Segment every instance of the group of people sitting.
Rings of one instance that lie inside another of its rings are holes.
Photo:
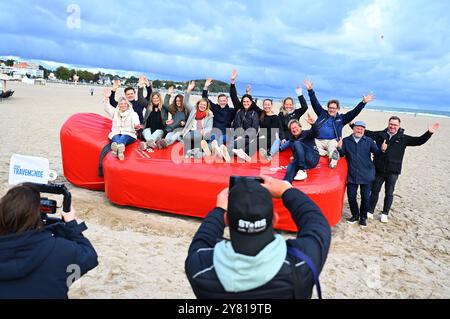
[[[294,160],[286,175],[287,181],[302,180],[307,177],[306,170],[316,166],[320,155],[327,155],[330,159],[330,167],[335,168],[339,157],[337,142],[342,135],[342,127],[354,119],[373,98],[369,93],[354,110],[343,115],[338,114],[339,100],[328,101],[328,110],[324,110],[316,98],[311,81],[305,80],[313,108],[318,117],[315,125],[313,118],[308,114],[307,122],[314,126],[311,130],[303,131],[299,120],[308,108],[300,85],[295,89],[301,107],[296,110],[293,98],[287,97],[283,101],[279,115],[274,113],[272,100],[265,99],[260,109],[250,94],[251,86],[247,87],[246,94],[239,99],[235,84],[238,72],[234,69],[231,75],[230,96],[233,107],[228,106],[228,98],[224,93],[217,96],[218,105],[208,98],[208,89],[212,82],[211,78],[206,80],[201,99],[193,107],[189,102],[190,94],[195,87],[195,81],[190,83],[184,96],[178,93],[170,104],[174,90],[171,86],[163,101],[161,94],[153,90],[149,80],[142,76],[139,81],[138,96],[132,87],[125,88],[125,97],[116,102],[115,93],[119,84],[115,81],[112,90],[105,90],[105,110],[113,120],[112,129],[110,134],[112,154],[123,161],[125,147],[139,138],[141,150],[163,149],[178,141],[184,142],[184,156],[197,158],[213,155],[229,162],[234,155],[248,162],[258,149],[262,158],[269,162],[280,151],[290,148],[294,151]],[[148,95],[144,98],[144,86]]]
[[[123,161],[125,146],[141,138],[140,147],[142,151],[166,148],[177,141],[184,142],[184,156],[198,158],[212,155],[230,163],[232,155],[249,162],[259,148],[260,158],[270,162],[277,153],[290,148],[293,154],[292,160],[288,165],[284,179],[289,182],[306,180],[308,170],[318,166],[320,156],[328,156],[330,168],[335,169],[341,156],[346,156],[349,164],[347,190],[348,198],[352,214],[349,223],[359,222],[362,227],[367,227],[367,218],[372,218],[382,184],[386,182],[386,195],[381,221],[386,222],[392,201],[395,183],[401,171],[401,164],[406,146],[420,145],[426,142],[439,127],[437,122],[421,137],[403,136],[403,132],[400,128],[400,119],[395,116],[390,118],[388,129],[377,132],[365,131],[366,125],[363,121],[351,122],[359,115],[366,105],[374,99],[374,95],[369,93],[349,112],[341,115],[339,100],[334,99],[327,102],[327,109],[323,108],[317,98],[313,89],[313,83],[309,80],[304,81],[312,107],[318,118],[314,120],[308,113],[306,121],[312,127],[308,130],[303,130],[300,119],[309,108],[303,95],[301,86],[297,86],[296,92],[301,108],[295,108],[294,101],[291,97],[284,98],[279,115],[274,113],[272,100],[264,99],[261,109],[250,94],[251,86],[247,86],[246,93],[239,99],[236,87],[237,69],[231,72],[230,95],[233,107],[228,105],[228,98],[224,93],[217,96],[217,104],[208,98],[208,89],[213,81],[210,77],[206,80],[201,99],[194,106],[189,103],[190,94],[195,87],[195,81],[190,82],[184,96],[178,93],[170,104],[174,89],[170,88],[163,101],[161,94],[153,90],[149,80],[143,76],[139,79],[138,97],[132,87],[125,88],[125,97],[115,101],[115,94],[120,83],[115,82],[111,90],[105,90],[105,109],[112,119],[112,129],[110,134],[112,154]],[[348,124],[353,128],[353,134],[343,139],[342,133],[343,127]],[[358,187],[361,193],[361,208],[356,201]],[[144,97],[144,86],[148,95]]]

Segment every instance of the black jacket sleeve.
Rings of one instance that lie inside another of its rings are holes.
[[[109,98],[109,102],[112,107],[116,108],[118,105],[118,103],[115,99],[115,93],[116,93],[115,91],[111,91],[111,94]]]
[[[231,84],[230,87],[230,97],[232,101],[232,103],[235,109],[237,110],[241,108],[241,104],[239,100],[237,90],[235,84]]]
[[[296,240],[288,240],[289,244],[299,249],[311,258],[320,272],[326,260],[331,241],[331,230],[327,220],[322,213],[320,209],[309,197],[299,190],[295,188],[291,188],[282,195],[283,202],[285,206],[291,213],[293,219],[298,229]]]
[[[350,111],[343,115],[342,114],[343,125],[345,125],[350,122],[359,115],[361,111],[362,111],[366,104],[364,102],[360,102],[354,109]]]
[[[364,135],[376,141],[377,141],[378,135],[379,132],[375,131],[372,131],[365,129]],[[352,124],[350,127],[353,129],[353,128]]]
[[[187,260],[194,253],[199,249],[204,248],[213,248],[217,242],[223,239],[223,234],[225,226],[224,217],[224,212],[225,212],[222,208],[216,207],[206,217],[201,224],[192,241],[188,251],[188,255]]]
[[[138,90],[138,102],[141,107],[145,108],[149,103],[147,99],[145,97],[144,99],[143,92],[143,87],[139,87]]]
[[[73,264],[79,265],[81,271],[81,275],[85,274],[90,270],[94,268],[98,265],[98,257],[96,252],[94,248],[90,242],[87,238],[83,236],[82,232],[88,229],[84,223],[79,224],[74,220],[63,225],[63,223],[52,225],[51,229],[55,236],[55,237],[59,237],[64,238],[72,242],[75,252],[75,256]]]
[[[259,115],[260,117],[263,111],[263,109],[262,109],[257,105],[256,101],[253,101],[251,107],[253,110],[257,112],[259,118]]]
[[[301,106],[301,108],[296,110],[298,113],[299,118],[308,110],[308,106],[306,100],[303,95],[299,96],[298,97],[299,101]]]
[[[422,145],[428,141],[431,137],[433,135],[431,132],[427,131],[424,134],[418,137],[414,137],[406,135],[405,134],[406,142],[406,146],[418,146]]]
[[[150,98],[153,90],[152,85],[146,87],[147,91],[147,95],[145,99],[149,102],[150,102]]]
[[[209,101],[210,107],[214,115],[216,115],[215,114],[218,110],[219,112],[220,106],[212,101],[208,98],[208,90],[203,90],[202,93],[202,98],[207,99]]]
[[[315,94],[314,90],[308,90],[308,93],[312,107],[317,116],[319,116],[324,112],[326,112],[326,110],[322,108]]]
[[[279,137],[281,141],[287,138],[285,133],[284,120],[284,116],[281,111],[278,116],[279,124],[280,128],[279,133]]]

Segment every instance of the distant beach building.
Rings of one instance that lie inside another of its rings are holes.
[[[18,78],[22,78],[26,76],[28,76],[36,78],[43,78],[44,76],[44,71],[39,69],[39,65],[35,64],[36,63],[22,62],[18,62],[14,63],[13,67],[2,67],[1,69],[3,74],[3,70],[8,71],[4,73],[13,73],[13,77],[16,79]],[[4,68],[8,68],[9,69],[4,69]]]

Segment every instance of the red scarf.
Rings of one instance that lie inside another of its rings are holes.
[[[195,119],[198,120],[203,120],[207,115],[206,110],[202,112],[202,111],[197,110]]]

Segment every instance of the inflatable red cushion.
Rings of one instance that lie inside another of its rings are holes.
[[[261,163],[254,154],[253,163],[220,163],[212,162],[212,158],[205,158],[205,162],[184,159],[180,156],[182,152],[182,144],[177,143],[167,149],[150,153],[140,151],[137,142],[126,147],[125,161],[120,161],[108,154],[103,161],[105,191],[108,198],[117,205],[132,206],[189,216],[204,217],[215,205],[217,194],[228,185],[230,175],[247,176],[259,176],[262,172],[282,180],[291,155],[289,151],[280,153],[271,163]],[[293,185],[308,195],[321,209],[331,226],[337,224],[342,214],[347,172],[347,164],[345,160],[340,160],[336,169],[329,169],[327,158],[321,158],[318,167],[308,171],[308,178],[304,181],[294,182]],[[70,182],[82,187],[90,188],[94,180],[100,183],[100,179],[96,176],[98,169],[98,161],[101,149],[106,144],[110,126],[105,129],[104,123],[92,114],[78,114],[68,120],[73,132],[78,131],[76,135],[80,140],[92,138],[89,131],[84,126],[89,117],[93,117],[90,127],[97,126],[96,131],[103,131],[105,139],[95,147],[87,148],[92,144],[79,141],[78,156],[87,152],[94,153],[88,158],[96,160],[89,164],[85,161],[81,162],[71,158],[69,163],[64,163],[64,173],[78,172],[77,178],[66,176]],[[275,228],[290,231],[296,231],[296,227],[281,200],[274,200],[275,209],[280,217]],[[92,165],[82,174],[71,166]],[[63,148],[63,161],[68,160],[64,153],[69,148],[75,147],[76,142],[70,139],[71,145]],[[77,115],[84,120],[76,120]],[[67,140],[61,138],[61,144]],[[77,130],[72,126],[80,126]],[[67,122],[63,127],[67,127]]]

